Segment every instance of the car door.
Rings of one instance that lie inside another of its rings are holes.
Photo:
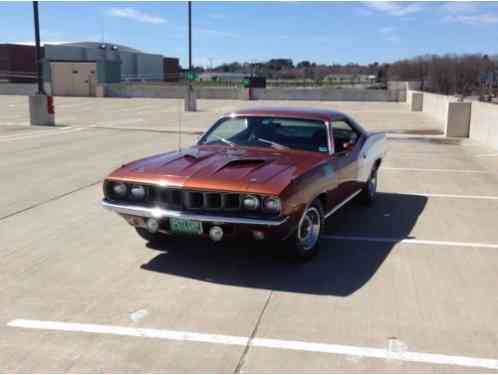
[[[358,170],[357,159],[360,146],[359,143],[361,134],[354,126],[348,118],[336,118],[330,123],[331,131],[331,142],[334,147],[334,152],[331,158],[331,162],[335,172],[337,181],[337,186],[336,191],[332,193],[331,201],[338,205],[357,191],[359,187],[357,182]]]

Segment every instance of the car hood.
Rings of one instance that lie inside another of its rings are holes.
[[[151,157],[132,162],[121,167],[110,175],[109,179],[122,180],[194,189],[246,192],[277,195],[296,177],[312,168],[327,158],[327,154],[323,154],[312,152],[289,150],[282,151],[269,148],[216,146],[194,146],[180,151],[156,155]]]

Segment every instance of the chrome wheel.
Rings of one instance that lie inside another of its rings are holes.
[[[321,218],[319,210],[315,207],[311,205],[306,211],[300,221],[297,234],[299,243],[306,252],[314,248],[317,243],[319,239],[321,226]]]
[[[375,196],[377,188],[377,172],[375,171],[368,181],[367,189],[369,198],[371,199]]]

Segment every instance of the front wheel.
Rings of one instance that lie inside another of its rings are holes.
[[[298,227],[294,235],[289,239],[292,250],[292,254],[297,260],[304,261],[309,260],[318,253],[320,236],[322,232],[324,221],[323,207],[319,200],[315,200],[304,212],[299,222]]]
[[[375,199],[377,191],[378,177],[378,170],[377,166],[375,166],[371,173],[371,174],[365,186],[360,194],[360,200],[363,204],[368,205],[372,204]]]

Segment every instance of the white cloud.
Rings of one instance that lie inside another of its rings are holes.
[[[167,21],[162,17],[146,13],[133,8],[127,7],[125,8],[110,8],[107,14],[110,16],[117,17],[126,18],[145,23],[157,24],[161,24]]]
[[[496,24],[498,24],[498,14],[488,13],[480,13],[482,14],[466,15],[449,15],[443,19],[448,22],[453,22],[465,24],[470,25]]]
[[[386,1],[373,1],[365,3],[369,8],[394,16],[400,17],[412,14],[419,12],[422,8],[421,4],[417,3],[394,2]]]
[[[452,14],[463,13],[472,12],[478,9],[477,4],[472,2],[464,1],[449,1],[451,2],[444,3],[442,6],[443,10],[448,13]]]

